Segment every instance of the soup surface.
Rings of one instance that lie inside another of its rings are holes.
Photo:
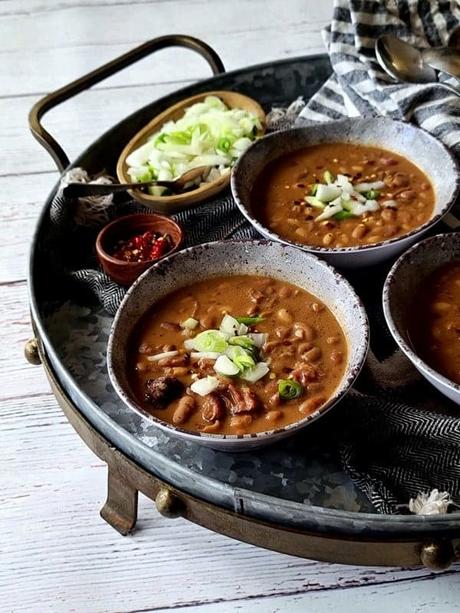
[[[134,395],[139,405],[159,418],[188,430],[239,435],[276,429],[300,420],[317,409],[329,399],[343,377],[347,360],[347,346],[344,334],[331,311],[311,294],[293,285],[266,277],[245,276],[216,277],[180,289],[163,298],[139,323],[132,337],[128,374]]]
[[[431,218],[434,205],[434,192],[430,181],[422,171],[408,160],[396,154],[379,148],[341,143],[313,145],[270,162],[257,179],[252,194],[254,211],[264,225],[281,237],[297,243],[327,247],[347,247],[371,244],[403,235],[422,225]]]
[[[409,331],[416,350],[422,359],[434,369],[456,383],[460,384],[460,261],[454,261],[443,266],[435,271],[423,282],[419,291],[416,296],[409,318]]]

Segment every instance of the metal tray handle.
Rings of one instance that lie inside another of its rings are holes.
[[[224,65],[215,51],[209,45],[198,39],[187,35],[173,34],[153,39],[141,45],[44,97],[35,104],[29,114],[29,127],[36,140],[43,146],[53,159],[61,173],[69,164],[69,160],[63,149],[42,125],[41,120],[44,114],[62,102],[85,90],[141,59],[158,50],[169,47],[183,47],[193,50],[206,59],[214,75],[225,72]]]

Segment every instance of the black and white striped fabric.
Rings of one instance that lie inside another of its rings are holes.
[[[449,412],[447,402],[436,396],[400,352],[396,352],[383,320],[380,303],[384,271],[376,271],[364,286],[358,277],[350,279],[360,292],[374,327],[372,331],[373,345],[364,373],[365,389],[351,394],[341,403],[338,422],[343,418],[339,448],[342,464],[355,483],[366,495],[379,513],[396,513],[418,494],[436,489],[449,493],[443,497],[460,505],[460,419]],[[335,0],[333,18],[324,35],[334,73],[306,106],[300,101],[294,101],[287,113],[276,111],[272,113],[272,130],[289,128],[299,112],[296,123],[332,121],[348,116],[382,115],[413,122],[431,133],[460,154],[460,99],[442,86],[442,82],[458,84],[440,74],[440,84],[420,85],[394,84],[379,67],[374,54],[374,40],[383,33],[392,33],[418,46],[435,46],[447,43],[452,33],[460,24],[460,7],[456,2],[444,0]],[[241,217],[228,191],[224,195],[175,217],[184,229],[186,247],[206,241],[256,237],[258,233]],[[115,313],[126,291],[98,269],[94,258],[88,257],[84,268],[66,267],[63,276],[73,282],[75,295],[82,299],[82,291],[92,294],[109,314]],[[59,245],[62,236],[69,240],[69,227],[76,226],[70,212],[76,210],[58,194],[51,207],[51,221],[55,228],[54,263],[62,268]],[[105,210],[97,210],[96,224],[88,231],[88,249],[83,249],[82,229],[78,237],[79,253],[91,253],[95,229],[105,214],[108,220],[126,213],[146,211],[133,201],[115,202]],[[83,226],[87,220],[88,207],[82,216]],[[73,169],[75,173],[86,174],[80,169]],[[451,504],[450,511],[459,508]]]
[[[376,39],[383,34],[392,34],[419,47],[447,45],[453,33],[460,25],[460,6],[458,2],[446,0],[335,0],[332,23],[322,32],[333,69],[333,74],[302,111],[299,118],[299,123],[306,120],[318,122],[337,120],[344,117],[380,115],[395,119],[410,121],[436,136],[447,146],[460,154],[460,97],[445,88],[442,83],[458,88],[460,95],[460,85],[458,81],[443,74],[439,74],[439,83],[427,84],[396,84],[381,68],[376,58],[374,48]]]

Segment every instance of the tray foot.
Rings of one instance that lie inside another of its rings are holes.
[[[120,475],[117,470],[108,466],[108,488],[106,501],[100,512],[102,518],[115,529],[123,535],[127,535],[133,531],[135,527],[137,519],[138,503],[138,490],[134,488],[124,479]]]

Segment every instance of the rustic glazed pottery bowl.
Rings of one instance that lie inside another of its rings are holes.
[[[117,163],[116,171],[120,183],[128,183],[132,181],[128,173],[128,166],[125,159],[136,149],[147,142],[148,138],[160,129],[166,122],[179,120],[184,114],[186,109],[194,104],[203,100],[208,96],[215,96],[219,98],[230,108],[240,108],[255,114],[261,120],[262,128],[257,136],[261,136],[265,130],[265,114],[262,108],[255,100],[237,92],[227,91],[211,91],[192,96],[177,103],[156,116],[128,142],[121,153]],[[204,183],[195,189],[183,193],[167,196],[155,196],[136,190],[128,190],[132,197],[144,205],[159,213],[167,215],[175,214],[201,202],[215,195],[227,187],[230,181],[230,168],[227,173],[208,183]]]
[[[106,225],[99,233],[96,240],[96,251],[100,265],[103,269],[116,283],[126,286],[130,285],[147,269],[155,262],[153,261],[129,262],[116,258],[112,255],[114,247],[119,240],[125,240],[148,231],[157,232],[161,234],[168,234],[171,240],[172,248],[164,255],[168,255],[177,250],[183,240],[183,232],[176,222],[166,217],[151,213],[153,214],[134,214],[121,217]]]
[[[434,236],[421,241],[401,256],[392,267],[385,282],[383,294],[383,307],[386,321],[392,335],[402,351],[425,378],[441,392],[454,402],[460,405],[460,386],[434,370],[419,357],[412,346],[407,327],[409,306],[413,303],[414,295],[423,280],[440,266],[453,260],[460,260],[460,233],[455,233]]]
[[[231,184],[233,196],[241,212],[254,227],[265,237],[288,244],[293,244],[306,251],[312,252],[338,267],[352,268],[376,264],[384,260],[398,255],[419,239],[445,215],[456,200],[460,186],[459,170],[455,159],[448,149],[428,133],[410,124],[383,118],[357,118],[319,124],[282,131],[266,136],[252,144],[235,165],[232,173]],[[330,248],[290,242],[266,227],[257,219],[251,199],[251,191],[257,177],[269,162],[300,149],[317,144],[338,142],[373,146],[392,151],[408,159],[420,168],[432,182],[435,194],[435,204],[431,219],[421,226],[402,236],[372,244],[353,247]]]
[[[292,247],[269,241],[227,241],[204,244],[184,250],[156,264],[140,277],[127,293],[115,318],[109,340],[107,358],[109,375],[116,392],[127,406],[162,429],[181,438],[222,450],[243,451],[277,441],[297,432],[325,413],[347,393],[360,371],[367,353],[369,332],[366,312],[350,284],[334,269],[316,257]],[[172,291],[195,282],[216,276],[242,274],[268,276],[290,282],[307,290],[324,302],[336,317],[346,336],[348,344],[348,363],[343,378],[335,392],[323,406],[312,414],[287,427],[255,434],[231,435],[191,432],[165,422],[146,412],[136,403],[127,376],[127,350],[131,334],[137,322],[151,308],[154,303]]]

